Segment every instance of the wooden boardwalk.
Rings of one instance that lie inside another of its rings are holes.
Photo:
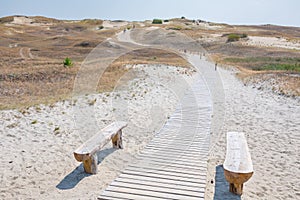
[[[183,200],[204,199],[204,195],[206,184],[207,155],[209,148],[210,125],[212,112],[212,104],[209,91],[204,80],[199,75],[199,78],[185,95],[174,113],[159,132],[138,156],[136,161],[127,167],[118,178],[114,180],[98,198],[102,200],[121,200],[125,199],[150,200],[174,199]]]

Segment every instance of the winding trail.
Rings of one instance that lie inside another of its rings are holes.
[[[213,77],[215,76],[214,66],[205,60],[200,60],[199,54],[184,54],[187,59],[198,71],[194,83],[185,94],[177,106],[175,111],[162,128],[155,136],[152,140],[138,156],[136,161],[128,166],[121,174],[118,178],[114,180],[98,198],[103,200],[124,199],[145,199],[149,200],[164,199],[192,200],[204,199],[206,183],[207,163],[207,158],[210,148],[210,135],[213,107],[212,94],[209,88],[213,87],[216,81]],[[118,40],[122,42],[128,42],[136,45],[147,46],[136,42],[131,39],[129,31],[118,35]],[[208,77],[204,80],[204,75]]]

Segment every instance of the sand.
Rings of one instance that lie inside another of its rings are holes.
[[[223,171],[220,165],[224,162],[226,145],[225,134],[228,131],[240,131],[245,133],[251,154],[254,167],[254,175],[244,186],[244,193],[241,198],[242,199],[299,199],[300,195],[300,190],[299,186],[300,174],[299,162],[300,156],[299,152],[300,142],[300,99],[295,99],[277,95],[269,91],[257,90],[250,85],[246,86],[234,77],[235,72],[221,69],[219,71],[222,77],[225,90],[226,100],[226,116],[222,135],[210,157],[208,178],[207,199],[240,199],[228,193],[228,185],[224,180]]]
[[[1,187],[0,199],[95,199],[120,173],[135,157],[151,139],[172,113],[179,99],[164,83],[175,84],[183,77],[188,81],[193,80],[193,69],[188,70],[177,67],[158,65],[137,65],[128,67],[133,69],[133,73],[123,78],[114,92],[84,96],[75,101],[63,101],[49,106],[41,105],[22,110],[12,110],[0,111],[0,129],[1,163],[0,167]],[[300,177],[299,163],[300,129],[300,100],[277,95],[265,90],[258,90],[250,85],[245,85],[235,77],[236,70],[228,69],[223,69],[219,67],[218,72],[222,78],[224,87],[226,111],[222,131],[216,140],[217,144],[210,154],[208,164],[206,199],[299,199],[300,195],[299,183]],[[100,162],[98,166],[99,174],[90,176],[83,172],[82,165],[75,160],[72,153],[88,137],[77,129],[74,123],[74,106],[94,106],[99,129],[116,120],[126,120],[130,124],[124,130],[124,149],[114,151],[109,143],[98,155]],[[242,131],[246,135],[254,167],[254,176],[244,185],[244,193],[241,198],[231,195],[228,191],[228,185],[224,179],[221,165],[224,161],[226,144],[225,135],[227,131]],[[125,101],[127,105],[125,113],[122,106]]]
[[[192,80],[192,69],[188,74],[186,69],[172,66],[154,65],[127,66],[133,69],[134,79],[128,82],[120,80],[122,87],[117,87],[114,92],[101,94],[90,95],[79,98],[76,102],[69,101],[59,102],[50,106],[41,105],[22,110],[10,110],[0,111],[1,126],[0,130],[1,162],[1,190],[0,199],[95,199],[106,186],[114,180],[117,176],[134,158],[143,147],[148,143],[174,110],[180,97],[175,96],[172,90],[166,87],[166,80],[169,84],[176,85],[183,76],[188,80]],[[124,129],[124,150],[114,151],[110,143],[98,155],[100,162],[98,166],[99,171],[97,175],[90,176],[84,173],[82,165],[73,158],[73,152],[83,141],[87,139],[85,134],[76,129],[73,118],[73,103],[80,107],[88,105],[96,99],[94,106],[96,113],[96,117],[100,128],[116,120],[124,120],[128,121],[128,127]],[[124,101],[127,105],[126,113],[120,105],[124,105]],[[127,80],[126,75],[121,78]],[[132,77],[132,73],[127,76]]]
[[[278,48],[289,49],[300,50],[300,41],[298,40],[288,40],[284,38],[278,37],[271,37],[253,36],[249,36],[247,40],[243,42],[243,45],[257,46],[266,47],[271,47]]]

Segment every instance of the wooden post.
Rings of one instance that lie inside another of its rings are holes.
[[[93,174],[97,174],[97,168],[98,160],[97,153],[96,153],[92,155],[87,158],[89,159],[83,160],[83,164],[85,172],[88,173]]]
[[[253,172],[247,173],[239,173],[231,172],[225,169],[224,170],[224,174],[226,179],[229,183],[229,191],[233,193],[238,195],[242,195],[243,191],[243,183],[244,183],[250,179],[253,174]]]
[[[114,148],[116,148],[123,149],[122,138],[122,130],[119,130],[112,138],[113,149]]]

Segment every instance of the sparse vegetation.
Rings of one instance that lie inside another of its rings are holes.
[[[69,67],[73,66],[73,64],[72,60],[68,57],[66,58],[65,59],[63,63],[64,67]]]
[[[228,63],[236,63],[242,66],[244,66],[252,69],[257,71],[268,70],[274,70],[289,71],[300,72],[300,58],[292,57],[250,57],[242,58],[232,57],[230,58],[225,58],[224,61]]]
[[[265,70],[271,70],[278,71],[276,70],[283,71],[287,71],[300,72],[300,64],[269,64],[259,67],[254,67],[253,69],[258,71]]]
[[[153,19],[152,24],[162,24],[164,22],[160,19]]]
[[[174,27],[170,27],[167,29],[172,30],[178,30],[176,31],[182,30],[182,27],[180,26],[176,26]]]
[[[226,34],[222,36],[227,36],[227,42],[233,42],[238,41],[242,38],[246,38],[248,37],[247,34],[242,33],[244,34],[242,34],[232,33],[230,34]]]

